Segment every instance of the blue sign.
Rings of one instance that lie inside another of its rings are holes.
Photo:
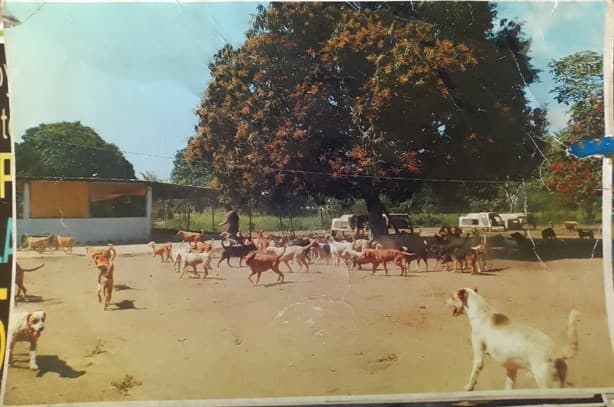
[[[596,157],[610,156],[614,155],[614,137],[602,137],[599,139],[589,140],[585,140],[574,143],[567,150],[569,154],[577,158]]]

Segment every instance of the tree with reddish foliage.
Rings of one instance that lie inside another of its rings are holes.
[[[260,7],[244,44],[236,49],[228,45],[219,51],[210,65],[212,77],[198,110],[199,129],[190,140],[187,157],[195,165],[200,162],[213,177],[212,184],[236,199],[262,195],[281,199],[285,196],[365,198],[370,217],[370,225],[375,236],[384,232],[380,194],[407,198],[420,188],[420,183],[406,178],[503,179],[528,176],[540,162],[534,146],[541,143],[542,132],[534,119],[539,113],[528,108],[522,89],[537,77],[526,55],[527,43],[518,24],[504,20],[495,28],[496,6],[487,2],[363,3],[283,3]],[[434,185],[444,196],[455,199],[456,183]]]
[[[558,86],[553,90],[558,100],[570,106],[571,117],[566,128],[555,135],[556,139],[551,142],[548,155],[548,167],[547,184],[550,190],[560,195],[566,204],[581,208],[586,222],[594,221],[595,204],[599,202],[601,183],[601,160],[597,158],[578,159],[567,155],[563,146],[579,141],[601,138],[604,134],[602,57],[597,53],[586,51],[571,55],[550,63],[550,67],[554,75]]]

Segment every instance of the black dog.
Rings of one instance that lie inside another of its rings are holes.
[[[579,238],[581,239],[586,238],[592,240],[594,240],[594,235],[592,230],[588,230],[578,229]]]
[[[221,242],[223,249],[222,254],[217,266],[218,270],[221,262],[226,258],[228,266],[232,267],[229,262],[230,257],[239,257],[239,266],[240,268],[243,258],[251,251],[256,251],[257,249],[255,244],[251,241],[248,243],[225,246],[224,245],[223,241]]]
[[[546,228],[541,232],[542,234],[542,239],[545,240],[556,240],[556,234],[553,228]]]

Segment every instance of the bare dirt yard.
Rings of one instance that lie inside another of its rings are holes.
[[[47,325],[39,343],[38,371],[28,370],[28,347],[24,342],[16,345],[16,365],[8,370],[5,404],[14,404],[129,400],[151,400],[442,392],[461,392],[471,369],[470,329],[466,316],[453,317],[444,302],[454,289],[475,286],[494,308],[515,320],[538,328],[562,340],[570,308],[580,309],[579,352],[569,363],[568,380],[573,387],[614,387],[614,360],[608,340],[600,259],[564,259],[545,262],[491,258],[487,274],[477,275],[431,271],[400,277],[395,265],[387,278],[382,269],[375,273],[322,264],[313,265],[310,272],[286,273],[285,284],[276,284],[276,276],[270,272],[263,274],[258,287],[248,282],[248,268],[222,266],[218,276],[214,270],[207,279],[185,277],[180,281],[169,263],[162,264],[143,246],[119,246],[111,310],[105,312],[96,297],[96,270],[88,264],[82,247],[72,255],[57,253],[42,255],[18,252],[18,261],[26,268],[45,263],[45,268],[25,274],[30,302],[17,302],[17,309],[47,311]],[[502,390],[505,370],[488,358],[475,390]],[[517,388],[535,388],[533,378],[521,372]]]

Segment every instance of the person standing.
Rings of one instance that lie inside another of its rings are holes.
[[[227,204],[225,207],[226,213],[226,217],[225,221],[220,223],[218,226],[228,225],[227,230],[230,239],[238,241],[238,236],[237,236],[239,229],[239,216],[236,211],[234,211],[231,205]]]

